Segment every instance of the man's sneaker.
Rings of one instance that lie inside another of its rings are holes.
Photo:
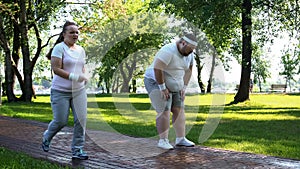
[[[160,139],[158,143],[158,147],[163,149],[170,150],[174,149],[174,147],[170,144],[168,139]]]
[[[72,159],[87,160],[89,158],[87,154],[81,149],[78,150],[73,153]]]
[[[48,152],[50,147],[50,142],[47,140],[43,138],[42,145],[42,147],[43,151]]]
[[[183,137],[179,138],[176,138],[176,140],[175,145],[178,146],[182,146],[191,147],[195,145],[195,143],[192,143],[194,142],[188,140],[187,138]]]

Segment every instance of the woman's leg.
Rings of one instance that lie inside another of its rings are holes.
[[[86,90],[84,89],[73,93],[73,98],[71,101],[71,105],[74,118],[74,128],[73,139],[71,149],[72,147],[72,152],[75,152],[79,150],[82,150],[85,142],[85,134],[87,110],[87,97]]]
[[[45,139],[50,142],[57,132],[59,132],[63,127],[67,125],[69,113],[70,105],[70,93],[61,92],[56,90],[51,90],[51,104],[53,115],[53,120],[49,123],[48,128],[44,133],[43,135],[44,139]]]

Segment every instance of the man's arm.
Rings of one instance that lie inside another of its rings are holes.
[[[193,65],[190,65],[189,69],[185,71],[185,74],[183,78],[184,82],[184,86],[181,92],[181,96],[183,97],[183,100],[185,100],[185,91],[188,84],[190,80],[192,73],[192,69]]]
[[[162,96],[165,100],[168,100],[169,98],[169,90],[166,88],[164,78],[164,72],[163,74],[164,69],[168,66],[165,63],[158,59],[156,59],[154,65],[154,71],[156,82],[158,83]]]
[[[189,69],[185,71],[184,80],[184,85],[187,86],[190,80],[192,73],[192,71],[193,65],[190,65]]]
[[[163,72],[167,65],[159,59],[156,59],[155,63],[154,64],[154,68],[155,78],[157,82],[159,85],[164,84],[164,76]]]

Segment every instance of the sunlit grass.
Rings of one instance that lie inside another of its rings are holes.
[[[38,169],[54,169],[71,168],[66,166],[61,166],[57,164],[50,163],[49,161],[35,159],[26,154],[9,150],[2,147],[0,147],[0,168],[3,169],[27,169],[31,168]]]
[[[227,120],[225,119],[238,120],[248,120],[252,121],[253,120],[257,120],[261,121],[264,120],[268,121],[272,120],[296,120],[300,118],[288,114],[284,115],[284,113],[280,114],[276,114],[275,112],[264,113],[260,113],[250,112],[249,114],[241,113],[238,112],[238,114],[233,112],[231,113],[225,113],[222,115],[222,119]]]
[[[242,151],[288,158],[300,159],[300,95],[264,94],[255,94],[250,96],[250,100],[239,104],[227,106],[227,104],[233,101],[234,95],[188,95],[185,102],[186,122],[188,133],[187,137],[200,145],[239,151]],[[119,95],[103,95],[95,96],[91,95],[88,99],[88,120],[87,127],[91,129],[104,130],[120,133],[136,137],[156,137],[157,135],[155,124],[156,113],[151,106],[148,96],[143,94],[123,94]],[[49,96],[39,96],[33,103],[17,103],[5,104],[0,108],[1,114],[14,117],[36,120],[46,122],[52,121],[52,115]],[[198,143],[203,126],[207,124],[208,117],[212,119],[220,119],[215,130],[208,140],[202,143]],[[72,116],[69,117],[69,125],[72,125],[73,121]]]

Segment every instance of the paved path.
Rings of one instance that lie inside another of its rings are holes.
[[[291,169],[300,168],[300,161],[288,159],[284,159],[268,156],[240,152],[228,151],[200,146],[196,146],[191,148],[179,148],[169,151],[164,151],[156,147],[156,140],[148,138],[134,138],[114,133],[99,131],[87,131],[86,145],[85,149],[90,156],[89,160],[83,161],[71,160],[71,155],[70,146],[72,135],[72,128],[66,127],[53,138],[49,153],[43,152],[40,146],[41,142],[42,132],[46,129],[48,124],[39,122],[0,116],[0,146],[14,150],[24,152],[36,158],[44,159],[64,165],[69,165],[73,167],[94,168],[106,169],[107,168],[126,168],[124,169],[139,168],[143,169],[154,168],[161,169],[165,168],[180,169],[193,168],[197,169],[202,168],[215,169],[219,168],[226,169],[263,169],[267,168],[278,169],[293,168]]]

